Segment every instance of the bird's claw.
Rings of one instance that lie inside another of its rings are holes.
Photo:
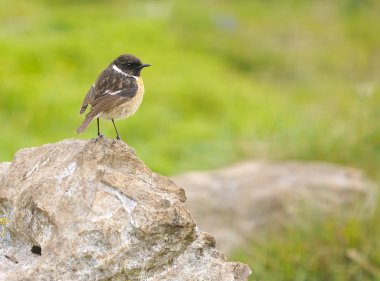
[[[98,134],[98,135],[95,139],[96,142],[105,136],[101,134]]]

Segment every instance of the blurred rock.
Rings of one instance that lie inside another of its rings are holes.
[[[305,208],[324,214],[335,212],[346,212],[359,204],[367,203],[371,197],[372,185],[359,170],[325,163],[313,163],[291,162],[275,163],[255,161],[249,161],[218,170],[202,172],[190,172],[173,177],[174,182],[185,188],[188,199],[187,204],[201,230],[213,233],[218,241],[218,246],[227,253],[239,246],[243,246],[249,239],[254,239],[254,234],[267,224],[290,223],[299,221]]]
[[[206,280],[246,280],[250,272],[249,266],[239,263],[225,261],[225,256],[214,248],[215,240],[208,234],[199,232],[190,214],[184,206],[185,196],[184,191],[167,178],[151,172],[136,156],[131,148],[119,141],[113,141],[102,138],[97,141],[69,140],[36,148],[24,149],[18,152],[11,164],[1,164],[0,191],[0,214],[7,219],[7,224],[0,240],[0,280],[135,280],[158,281],[171,280],[175,281]]]

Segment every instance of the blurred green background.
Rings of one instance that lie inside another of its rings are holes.
[[[0,0],[0,119],[1,123],[0,161],[10,161],[18,149],[76,137],[75,130],[84,118],[78,114],[83,97],[100,72],[119,54],[132,53],[153,66],[143,71],[146,93],[142,106],[135,116],[127,120],[116,121],[122,137],[153,170],[165,174],[177,173],[191,169],[205,169],[222,166],[245,158],[276,159],[297,159],[327,161],[361,168],[375,181],[380,180],[377,174],[380,163],[380,107],[380,1],[366,0],[307,1],[303,0],[179,1],[96,1]],[[357,216],[325,222],[312,217],[309,229],[288,229],[279,237],[269,232],[266,240],[236,254],[233,258],[248,262],[254,270],[253,280],[376,280],[375,276],[346,258],[345,249],[355,247],[373,263],[380,266],[380,209],[364,218]],[[101,125],[102,133],[114,138],[112,123],[103,121]],[[82,138],[96,137],[96,122],[92,123]],[[322,246],[324,255],[314,256]]]

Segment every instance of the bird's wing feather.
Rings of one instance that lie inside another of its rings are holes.
[[[138,88],[137,82],[135,78],[131,76],[127,76],[120,73],[116,73],[111,69],[106,69],[99,77],[94,85],[95,93],[88,102],[92,108],[88,115],[96,115],[103,111],[107,111],[122,104],[126,102],[132,98],[137,94]]]
[[[84,113],[88,105],[93,99],[96,93],[95,91],[94,84],[89,90],[86,95],[82,103],[81,109],[80,110],[80,114]]]

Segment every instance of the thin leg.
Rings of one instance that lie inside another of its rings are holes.
[[[98,132],[98,136],[100,136],[99,122],[99,118],[97,118],[97,126]]]
[[[120,136],[115,125],[114,120],[115,119],[111,119],[114,127],[117,135],[116,139],[120,140]]]

